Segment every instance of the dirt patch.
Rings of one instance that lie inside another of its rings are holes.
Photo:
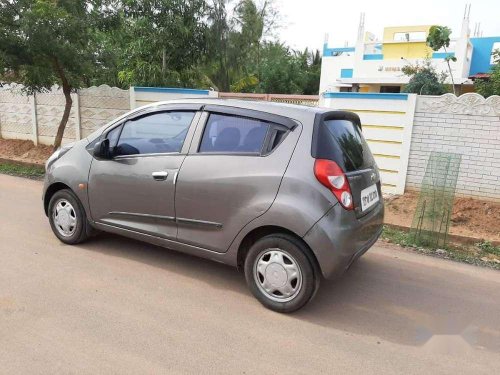
[[[35,146],[32,141],[3,139],[0,138],[0,158],[36,164],[43,165],[47,159],[53,152],[53,147],[43,145]]]
[[[491,241],[500,241],[500,203],[479,200],[471,198],[456,197],[455,200],[451,220],[450,233],[454,235],[479,238]],[[386,200],[386,207],[385,222],[390,224],[410,227],[417,204],[418,198],[418,192],[409,191],[403,195],[391,197]]]

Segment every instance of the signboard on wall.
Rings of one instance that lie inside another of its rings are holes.
[[[395,66],[379,66],[378,71],[380,72],[384,71],[385,72],[400,72],[402,70],[401,67]]]

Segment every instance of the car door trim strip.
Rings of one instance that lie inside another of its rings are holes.
[[[113,211],[108,213],[110,215],[131,216],[158,219],[162,220],[171,221],[181,224],[190,224],[206,226],[211,226],[215,227],[219,229],[224,226],[220,223],[208,221],[192,219],[182,218],[176,218],[171,216],[167,216],[150,214],[136,213],[116,211]]]
[[[211,226],[215,227],[219,229],[223,227],[224,226],[220,223],[208,221],[191,219],[181,218],[176,218],[177,223],[184,224],[190,224],[207,226]]]
[[[124,212],[118,211],[113,211],[108,213],[111,215],[129,216],[140,217],[151,218],[164,220],[171,221],[175,221],[175,217],[169,216],[158,215],[139,213]]]

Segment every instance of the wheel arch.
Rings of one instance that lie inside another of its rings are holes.
[[[245,235],[245,236],[240,243],[237,254],[237,266],[238,270],[243,270],[245,259],[248,252],[251,247],[255,242],[264,237],[271,234],[286,234],[292,237],[303,245],[307,250],[305,255],[307,256],[318,276],[322,275],[320,266],[315,254],[306,242],[298,235],[289,229],[275,225],[266,225],[255,228]]]
[[[73,192],[74,193],[71,188],[67,185],[61,182],[55,182],[50,185],[47,189],[44,195],[44,211],[47,217],[48,213],[48,209],[49,203],[51,199],[55,193],[61,190],[67,189]]]

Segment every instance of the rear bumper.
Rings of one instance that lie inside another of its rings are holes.
[[[377,240],[382,232],[384,213],[384,206],[382,200],[375,208],[364,217],[357,219],[353,211],[347,211],[338,204],[336,205],[312,227],[304,237],[305,242],[308,244],[315,254],[324,277],[328,279],[334,278],[342,274],[352,263],[356,259],[365,253]]]

